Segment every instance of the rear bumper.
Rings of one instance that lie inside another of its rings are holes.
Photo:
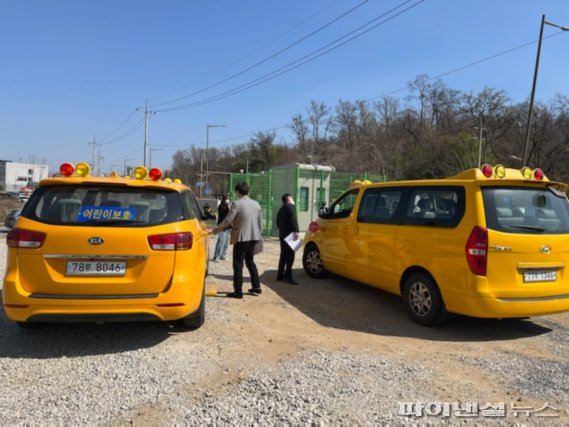
[[[13,276],[15,280],[7,275],[2,286],[4,310],[10,320],[20,322],[97,322],[138,321],[168,321],[180,319],[198,310],[204,289],[203,278],[197,278],[191,283],[183,282],[173,283],[166,292],[146,295],[122,295],[118,296],[100,295],[84,295],[79,297],[56,295],[51,296],[44,294],[40,296],[28,293],[17,283],[17,275]]]
[[[484,318],[500,318],[531,317],[552,314],[569,311],[569,294],[561,294],[546,297],[500,298],[466,296],[461,295],[455,299],[449,311],[470,316]]]

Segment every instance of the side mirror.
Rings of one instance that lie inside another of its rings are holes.
[[[327,207],[323,207],[319,209],[318,213],[318,217],[321,218],[327,218],[329,215],[329,210]]]

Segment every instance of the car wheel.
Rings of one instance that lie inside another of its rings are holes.
[[[311,277],[316,278],[320,278],[325,277],[327,273],[324,267],[318,247],[314,244],[310,244],[306,246],[303,255],[303,267],[306,273]]]
[[[403,295],[405,306],[412,320],[419,324],[426,326],[432,326],[440,324],[446,320],[447,314],[439,289],[434,280],[428,275],[424,273],[415,273],[408,277],[405,282]]]
[[[179,322],[182,327],[188,330],[193,330],[197,329],[202,326],[205,320],[205,283],[204,286],[204,291],[203,289],[200,305],[198,309],[193,313],[179,320]]]

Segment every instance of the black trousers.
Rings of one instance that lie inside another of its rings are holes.
[[[295,253],[285,240],[280,240],[280,254],[278,268],[277,277],[278,279],[287,278],[292,278],[292,268],[294,261],[295,257]]]
[[[253,289],[260,289],[260,281],[257,268],[254,259],[254,248],[257,241],[247,241],[245,242],[238,242],[234,244],[233,251],[233,280],[234,292],[238,293],[242,293],[243,283],[243,266],[244,262],[249,272]]]

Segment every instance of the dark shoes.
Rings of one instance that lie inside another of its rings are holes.
[[[284,276],[277,275],[276,280],[277,281],[284,281],[290,284],[294,285],[298,285],[298,281],[297,283],[292,277]]]
[[[262,293],[262,289],[260,288],[253,288],[248,290],[249,293],[260,294]]]
[[[226,297],[233,298],[242,299],[243,297],[243,293],[231,292],[226,294]]]

